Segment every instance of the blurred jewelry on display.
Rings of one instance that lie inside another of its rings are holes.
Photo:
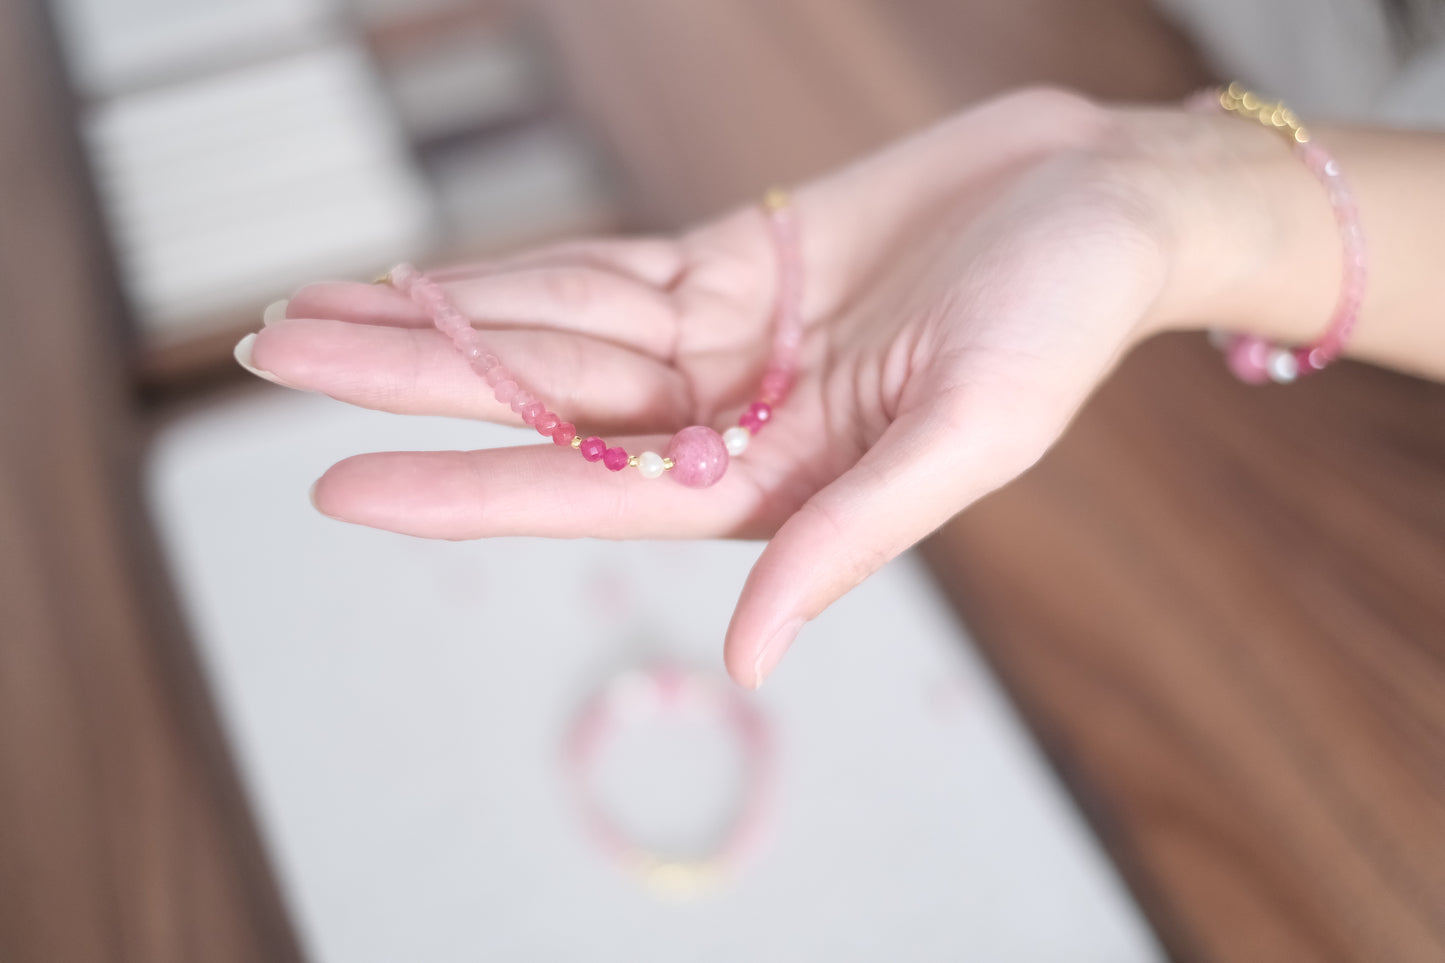
[[[1241,380],[1252,385],[1266,382],[1291,383],[1301,376],[1322,370],[1340,356],[1357,320],[1364,293],[1367,271],[1366,253],[1357,202],[1334,157],[1317,142],[1292,111],[1281,102],[1266,100],[1233,82],[1227,88],[1205,91],[1191,99],[1190,105],[1198,109],[1218,109],[1277,131],[1284,137],[1295,154],[1325,188],[1343,243],[1343,277],[1340,295],[1326,331],[1315,341],[1299,348],[1280,345],[1257,336],[1221,331],[1211,332],[1211,341],[1224,352],[1229,369]]]
[[[773,418],[775,408],[785,401],[795,381],[802,334],[802,265],[797,217],[788,193],[776,188],[766,193],[761,207],[778,257],[777,292],[773,309],[773,352],[754,399],[731,427],[720,433],[706,425],[693,425],[676,432],[662,454],[651,450],[633,454],[594,435],[583,437],[575,424],[565,421],[519,382],[517,378],[485,344],[485,338],[453,304],[440,283],[408,263],[399,265],[377,280],[401,291],[426,312],[438,330],[448,337],[480,378],[484,379],[498,402],[508,406],[527,424],[556,444],[575,448],[588,462],[599,462],[615,473],[631,466],[648,480],[668,474],[686,487],[707,488],[721,480],[732,458],[743,455],[755,435]]]
[[[642,881],[657,897],[688,900],[724,885],[758,854],[766,838],[772,811],[775,761],[771,733],[759,708],[742,693],[721,680],[675,664],[664,663],[645,668],[630,669],[612,677],[585,702],[570,726],[565,747],[565,759],[570,782],[590,836],[612,860]],[[735,737],[743,757],[744,783],[733,820],[711,851],[701,856],[679,857],[657,852],[629,837],[605,811],[592,785],[599,757],[625,724],[679,721],[715,723]]]

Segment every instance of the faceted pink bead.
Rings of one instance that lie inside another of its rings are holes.
[[[554,429],[558,427],[560,423],[560,418],[555,414],[549,411],[543,410],[531,423],[539,433],[550,436]]]
[[[620,471],[627,466],[629,457],[626,451],[621,447],[613,447],[605,450],[602,459],[604,466],[613,471]]]
[[[497,401],[502,404],[509,404],[520,390],[520,386],[514,381],[508,380],[501,383],[495,386],[494,394]]]
[[[1242,381],[1249,384],[1262,384],[1270,379],[1267,365],[1270,346],[1268,342],[1254,336],[1239,336],[1227,350],[1226,359],[1229,369]]]
[[[582,441],[579,449],[584,458],[592,463],[602,459],[607,449],[605,442],[600,437],[592,436]]]
[[[791,388],[793,377],[791,372],[782,369],[772,368],[765,373],[760,384],[760,397],[765,401],[771,404],[777,404],[784,400]]]
[[[749,413],[753,415],[760,424],[767,424],[771,419],[773,412],[771,405],[765,402],[755,402],[748,409]]]
[[[509,402],[510,406],[514,412],[521,414],[526,407],[536,402],[536,398],[524,390],[519,390],[514,394]]]
[[[738,424],[748,430],[752,434],[756,434],[761,428],[763,423],[751,410],[747,410],[739,417]]]
[[[524,423],[530,426],[535,426],[539,417],[545,413],[546,409],[542,403],[534,401],[522,407],[519,412]]]
[[[513,380],[509,371],[502,365],[498,363],[487,371],[485,378],[489,386],[496,387],[509,380]]]
[[[680,431],[671,439],[666,454],[675,464],[670,473],[675,480],[687,487],[704,488],[715,484],[725,473],[729,460],[726,446],[719,434],[712,429],[704,426],[691,426]]]
[[[576,437],[577,433],[575,426],[570,423],[563,422],[555,427],[551,434],[555,444],[562,445],[570,445],[571,441]]]

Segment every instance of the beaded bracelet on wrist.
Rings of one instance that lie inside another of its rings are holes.
[[[1329,324],[1322,336],[1308,345],[1294,347],[1274,343],[1254,335],[1214,331],[1210,338],[1224,351],[1229,369],[1242,381],[1253,384],[1266,382],[1289,383],[1304,375],[1320,371],[1341,355],[1357,320],[1364,295],[1367,271],[1366,252],[1357,204],[1336,160],[1316,141],[1291,110],[1281,102],[1264,100],[1236,83],[1226,88],[1201,94],[1190,103],[1199,108],[1215,108],[1279,131],[1295,154],[1325,188],[1341,236],[1343,253],[1341,291]]]

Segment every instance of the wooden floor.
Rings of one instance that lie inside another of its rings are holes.
[[[1172,337],[1146,345],[1101,392],[1054,452],[1022,480],[961,516],[927,546],[928,555],[1174,956],[1179,960],[1441,961],[1445,951],[1445,388],[1350,364],[1288,390],[1232,384],[1199,338]],[[0,6],[0,286],[7,308],[0,362],[0,960],[286,961],[300,955],[255,835],[138,508],[135,440],[144,415],[131,405],[117,307],[52,56],[26,2]],[[577,105],[612,152],[640,223],[669,227],[818,170],[1006,86],[1043,79],[1114,97],[1173,98],[1205,77],[1186,46],[1134,0],[549,0],[544,27]]]

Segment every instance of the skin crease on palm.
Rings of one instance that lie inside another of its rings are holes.
[[[498,535],[625,538],[770,537],[739,598],[723,649],[729,673],[743,686],[760,686],[806,621],[967,505],[1023,472],[1049,448],[1093,389],[1138,338],[1167,273],[1162,234],[1107,158],[1112,115],[1082,99],[1054,91],[1027,91],[993,101],[793,193],[802,228],[807,329],[798,384],[769,426],[716,486],[704,491],[604,470],[551,443],[476,452],[364,453],[337,463],[319,480],[312,496],[319,510],[336,519],[431,538],[468,539]],[[450,295],[520,378],[562,416],[635,451],[662,450],[671,432],[690,424],[725,425],[747,401],[766,361],[777,264],[760,210],[746,207],[674,239],[577,241],[473,269],[447,283]],[[398,293],[384,286],[326,283],[297,292],[284,320],[266,327],[254,344],[253,363],[281,382],[369,408],[513,422],[429,320]]]

